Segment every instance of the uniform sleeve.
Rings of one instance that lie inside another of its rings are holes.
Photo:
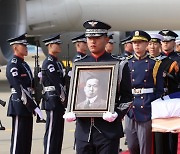
[[[118,88],[117,92],[118,94],[116,100],[117,100],[115,108],[115,110],[118,114],[118,116],[122,119],[127,112],[129,108],[131,105],[133,96],[132,93],[131,83],[130,72],[128,65],[128,63],[126,63],[123,68],[122,71],[122,78],[120,82],[120,84],[118,84]]]
[[[59,96],[61,93],[61,89],[60,84],[62,84],[62,80],[61,79],[59,71],[58,73],[54,64],[49,62],[49,63],[46,64],[46,71],[45,76],[46,74],[47,79],[50,83],[51,85],[55,86],[56,90]]]
[[[22,95],[20,84],[21,86],[20,71],[16,65],[15,64],[11,64],[7,66],[6,72],[6,76],[11,87],[9,88],[14,88],[16,91],[19,98],[21,98],[21,94]]]

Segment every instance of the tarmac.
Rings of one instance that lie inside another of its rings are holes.
[[[6,129],[7,130],[0,130],[0,154],[9,154],[10,146],[11,133],[12,129],[11,122],[11,117],[7,117],[7,114],[8,102],[10,94],[10,90],[8,82],[5,75],[6,67],[7,66],[1,66],[0,69],[1,69],[0,76],[0,99],[1,99],[7,102],[5,107],[0,106],[0,119],[4,127],[5,125]],[[33,133],[32,146],[31,154],[43,154],[43,140],[45,129],[45,124],[43,123],[36,123],[36,117],[34,117]],[[70,123],[66,122],[65,121],[64,136],[62,148],[62,154],[74,154],[76,153],[74,149],[73,151],[74,142],[74,138],[75,122]],[[34,63],[34,59],[31,57],[35,54],[29,54],[29,55],[26,59],[27,63],[31,66],[33,72]],[[123,151],[126,150],[127,150],[127,146],[125,144],[124,146],[125,138],[123,138],[119,141],[121,142],[120,146]],[[40,55],[39,53],[40,58],[39,61],[41,67],[42,62],[45,57],[42,52]],[[43,114],[46,119],[46,115],[44,111],[43,110]]]

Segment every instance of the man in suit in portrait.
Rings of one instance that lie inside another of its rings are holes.
[[[102,99],[102,95],[100,93],[100,86],[99,79],[98,79],[95,77],[91,77],[87,79],[86,84],[84,88],[84,91],[86,98],[84,101],[79,103],[76,108],[79,109],[105,109],[107,105],[106,106],[106,101]]]

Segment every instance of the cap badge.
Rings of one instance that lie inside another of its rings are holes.
[[[167,29],[166,31],[161,31],[164,32],[162,33],[166,35],[169,31]]]
[[[91,21],[93,22],[87,22],[93,27],[99,22],[97,22]]]
[[[135,36],[139,36],[139,31],[135,31]]]

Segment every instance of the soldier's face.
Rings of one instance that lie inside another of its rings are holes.
[[[159,55],[161,51],[161,44],[157,42],[149,42],[148,47],[149,54],[154,57]]]
[[[88,37],[87,40],[87,44],[89,49],[91,53],[96,54],[94,55],[101,53],[105,51],[105,47],[108,42],[108,37],[104,36],[99,36],[101,37]]]
[[[174,50],[175,45],[175,41],[171,40],[173,41],[167,41],[163,42],[165,41],[161,42],[162,44],[162,50],[168,52],[170,52]]]
[[[178,45],[176,45],[176,51],[179,52],[180,52],[180,44]]]
[[[147,46],[148,46],[148,42],[139,40],[137,41],[133,41],[133,47],[134,51],[136,54],[136,55],[140,57],[145,55]]]
[[[27,46],[22,44],[16,44],[12,46],[14,47],[13,48],[16,56],[23,58],[25,58],[23,57],[28,55]]]
[[[83,51],[86,51],[88,47],[87,48],[87,43],[83,42],[79,42],[78,45],[79,49]]]
[[[98,80],[94,78],[95,79],[91,79],[87,80],[86,84],[84,88],[84,91],[87,98],[92,98],[96,96],[98,92],[99,82]]]

